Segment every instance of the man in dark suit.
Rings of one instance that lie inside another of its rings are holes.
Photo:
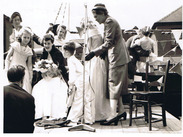
[[[32,95],[31,95],[22,88],[23,84],[23,78],[25,74],[25,69],[24,67],[20,65],[17,65],[10,68],[7,73],[8,79],[10,81],[10,85],[4,86],[4,133],[33,133],[34,129],[34,125],[35,108],[34,99]]]

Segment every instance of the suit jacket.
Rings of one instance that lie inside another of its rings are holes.
[[[35,109],[34,99],[33,96],[28,93],[18,85],[16,84],[9,84],[11,85],[4,86],[4,133],[33,133],[34,129],[34,125]]]
[[[104,43],[99,47],[94,50],[93,50],[96,56],[98,56],[105,52],[105,51],[109,51],[108,52],[109,68],[114,68],[118,66],[123,65],[128,63],[130,59],[129,56],[125,43],[125,42],[122,35],[122,31],[119,24],[118,23],[115,19],[109,16],[108,16],[104,23]]]
[[[67,83],[68,79],[68,76],[67,71],[65,67],[65,65],[64,58],[62,54],[55,46],[54,44],[52,47],[52,51],[51,49],[50,54],[54,63],[58,65],[58,69],[60,69],[63,77]],[[47,59],[48,57],[48,53],[44,48],[43,50],[43,54],[41,55],[41,59]]]

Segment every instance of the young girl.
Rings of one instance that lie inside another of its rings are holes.
[[[85,78],[84,103],[83,105],[83,66],[79,60],[74,56],[75,48],[75,43],[73,42],[67,42],[63,47],[63,54],[66,59],[67,57],[67,61],[69,70],[69,83],[68,81],[69,86],[69,90],[72,91],[73,88],[76,87],[76,92],[75,90],[73,101],[68,117],[68,119],[72,121],[73,122],[79,122],[79,120],[84,120],[84,123],[93,124],[95,120],[95,112],[94,108],[95,104],[94,99],[94,92],[93,94],[92,90],[89,90],[90,86],[89,85],[89,79],[87,71],[85,71]],[[84,115],[83,112],[83,107],[84,109]],[[84,105],[84,108],[83,106]]]
[[[32,36],[32,31],[27,27],[20,29],[20,34],[18,38],[18,41],[16,41],[12,43],[9,51],[6,57],[5,62],[5,70],[7,70],[13,65],[21,65],[25,67],[25,74],[23,83],[24,83],[23,87],[27,92],[31,94],[32,88],[31,84],[32,80],[32,57],[33,53],[31,48],[27,45],[30,43]]]

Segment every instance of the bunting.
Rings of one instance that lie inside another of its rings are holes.
[[[82,37],[84,33],[84,29],[80,27],[76,27],[77,30],[80,37],[81,38]]]
[[[177,46],[167,52],[163,55],[161,56],[164,56],[171,52],[174,52],[174,54],[176,50],[179,45],[177,45]]]
[[[182,60],[179,62],[174,66],[169,70],[172,71],[180,75],[181,77],[182,75]]]
[[[183,44],[181,43],[183,42],[182,39],[182,30],[172,30],[172,32],[176,41],[179,45],[182,51]]]
[[[162,83],[163,83],[163,76],[161,77],[157,80],[157,82]],[[157,86],[158,90],[160,91],[161,90],[161,86]]]

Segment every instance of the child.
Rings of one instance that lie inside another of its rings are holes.
[[[7,70],[13,65],[21,65],[25,67],[25,74],[23,82],[23,87],[27,92],[31,94],[32,88],[31,84],[32,82],[32,57],[33,53],[31,48],[28,46],[31,41],[32,37],[32,31],[27,27],[20,29],[20,34],[18,38],[18,41],[16,41],[12,43],[9,51],[6,57],[5,62],[5,70]]]
[[[95,104],[94,99],[94,95],[92,92],[92,90],[87,89],[91,87],[89,85],[88,74],[86,70],[85,73],[85,77],[84,104],[83,103],[83,66],[79,60],[74,56],[75,48],[75,43],[73,42],[67,42],[63,47],[63,54],[66,59],[67,57],[67,61],[69,70],[69,83],[68,81],[69,87],[69,91],[72,91],[73,88],[76,87],[76,91],[74,94],[74,96],[72,104],[68,117],[68,119],[72,121],[77,123],[80,120],[84,120],[85,123],[91,124],[95,121],[94,106]],[[84,115],[83,112],[83,107],[84,109]],[[83,119],[82,118],[83,116]]]

